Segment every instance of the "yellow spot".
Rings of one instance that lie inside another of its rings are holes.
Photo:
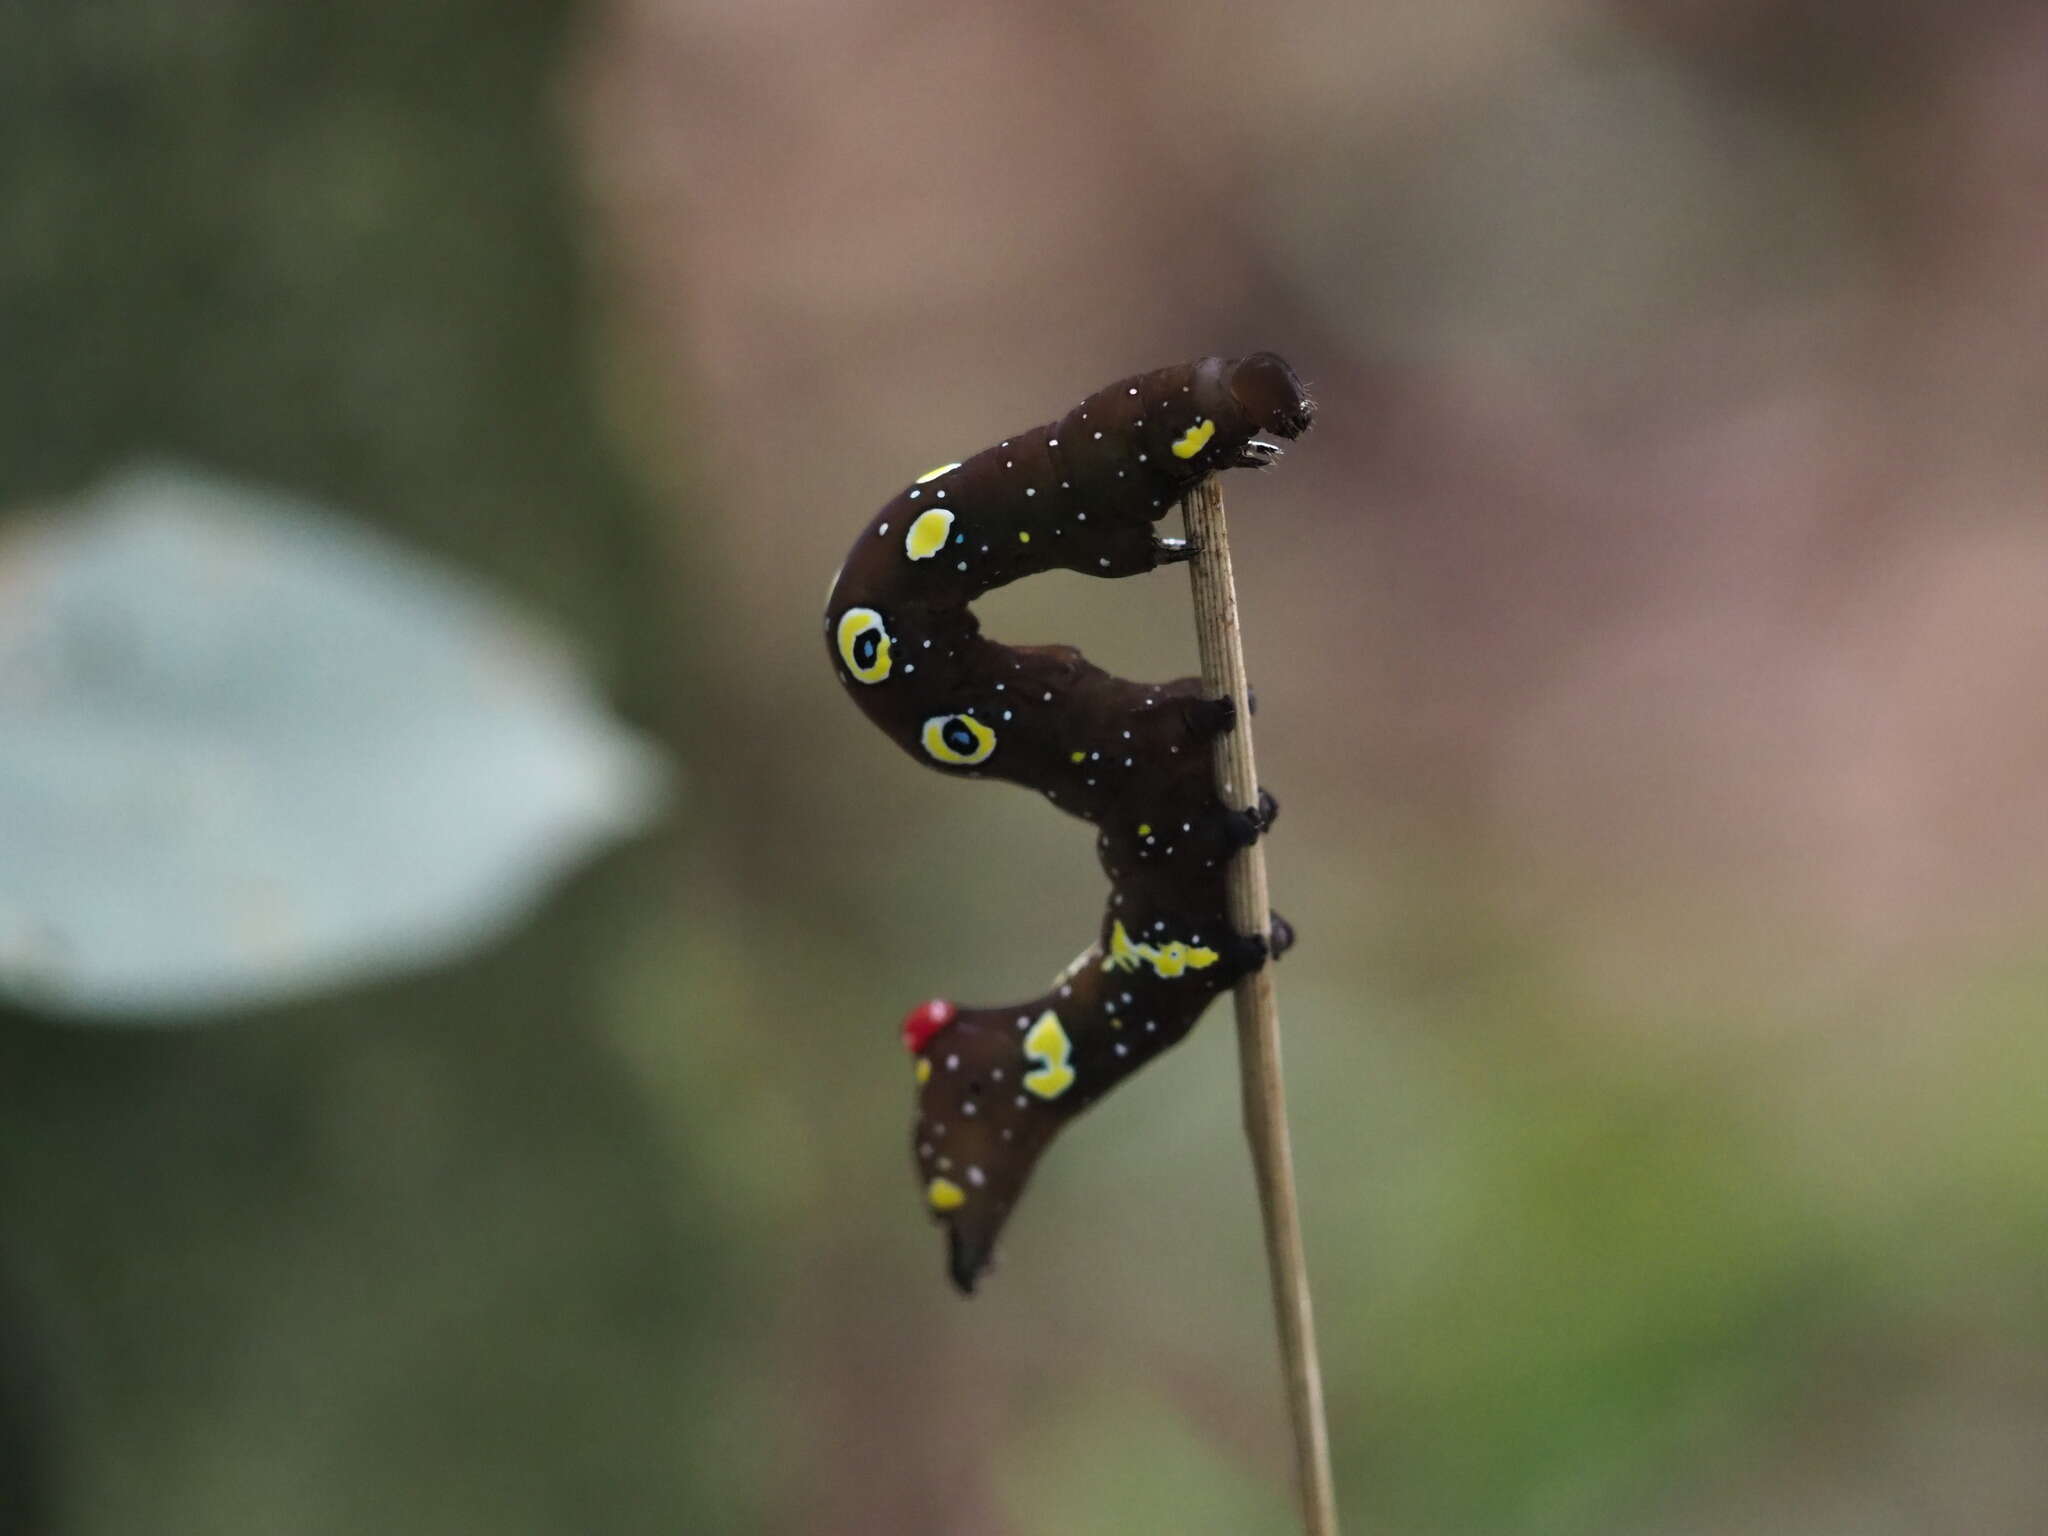
[[[1070,754],[1070,761],[1077,764],[1083,762],[1087,754],[1083,751],[1075,751]]]
[[[935,1211],[944,1212],[955,1210],[965,1203],[966,1195],[959,1185],[942,1176],[933,1178],[927,1186],[927,1200]]]
[[[1047,1009],[1031,1027],[1022,1044],[1027,1058],[1038,1064],[1035,1070],[1024,1075],[1021,1080],[1024,1087],[1045,1100],[1055,1099],[1073,1085],[1076,1075],[1070,1065],[1071,1041],[1055,1011]]]
[[[928,483],[961,466],[958,460],[931,469],[917,476],[915,483],[920,485]]]
[[[928,718],[923,724],[921,738],[924,749],[934,760],[945,764],[966,766],[981,763],[991,754],[996,743],[995,733],[969,714],[955,714]]]
[[[1171,445],[1171,451],[1177,458],[1190,459],[1200,452],[1213,437],[1215,430],[1214,421],[1205,418],[1189,429]]]
[[[1103,971],[1118,970],[1135,971],[1148,964],[1161,979],[1175,979],[1190,970],[1205,969],[1220,960],[1219,952],[1206,947],[1190,945],[1176,939],[1162,946],[1132,941],[1120,919],[1113,924],[1109,954],[1102,963]]]
[[[932,1071],[931,1062],[926,1058],[920,1057],[917,1061],[915,1067],[915,1079],[918,1085],[922,1086],[929,1081]]]
[[[905,551],[911,560],[920,560],[929,558],[943,548],[951,531],[954,515],[950,510],[932,509],[923,513],[913,521],[905,536]]]
[[[1152,829],[1149,824],[1140,823],[1137,829],[1138,835],[1143,836],[1151,835]]]
[[[1020,531],[1018,536],[1021,543],[1029,543],[1031,539],[1031,534],[1027,531]]]
[[[842,614],[837,630],[839,654],[850,675],[864,684],[875,684],[887,678],[891,670],[891,639],[878,612],[870,608],[854,607]],[[863,664],[859,644],[869,633],[878,636],[872,656]]]

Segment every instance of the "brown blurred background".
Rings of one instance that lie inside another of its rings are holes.
[[[2025,0],[1679,0],[962,6],[880,0],[274,6],[82,0],[0,20],[4,503],[58,496],[136,451],[171,452],[326,498],[516,595],[577,638],[625,715],[669,744],[686,786],[662,833],[576,877],[517,935],[453,966],[174,1033],[97,1031],[0,1013],[0,1201],[12,1529],[72,1532],[1281,1532],[1290,1528],[1281,1404],[1227,1025],[1214,1022],[1074,1132],[1048,1161],[981,1296],[954,1298],[907,1172],[902,1009],[933,993],[987,1000],[1033,992],[1086,939],[1101,889],[1086,836],[1023,794],[918,775],[841,700],[817,640],[818,602],[847,543],[908,470],[964,455],[1121,374],[1209,352],[1278,349],[1312,384],[1322,416],[1277,472],[1230,488],[1264,775],[1287,809],[1270,847],[1277,902],[1303,935],[1280,975],[1297,1148],[1347,1528],[1381,1533],[2032,1533],[2048,1527],[2048,708],[2048,10]],[[1107,586],[1054,576],[981,605],[1004,638],[1072,641],[1128,676],[1192,670],[1185,586],[1171,575]]]

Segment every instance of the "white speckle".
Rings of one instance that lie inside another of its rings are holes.
[[[1071,985],[1063,985],[1060,989],[1060,996],[1066,997],[1071,995]]]
[[[1138,461],[1142,463],[1147,462],[1147,455],[1142,453],[1138,455]]]
[[[949,1054],[946,1061],[947,1069],[952,1070],[957,1069],[959,1062],[958,1054]]]
[[[979,1188],[985,1181],[982,1169],[976,1165],[970,1165],[966,1171],[969,1183]]]
[[[915,671],[915,663],[906,663],[904,669],[907,674]]]
[[[1027,487],[1025,493],[1027,497],[1035,497],[1035,488]]]
[[[1107,557],[1099,559],[1099,565],[1106,568],[1111,564]]]
[[[997,1068],[992,1071],[992,1079],[999,1082],[1003,1080],[1004,1075],[1002,1069]]]
[[[1128,740],[1132,738],[1132,733],[1129,729],[1122,731],[1123,738]]]
[[[1156,1021],[1147,1021],[1145,1028],[1147,1032],[1157,1032],[1157,1025]]]
[[[1097,429],[1093,435],[1095,439],[1099,440],[1103,435],[1101,431]]]
[[[963,1112],[968,1116],[973,1116],[977,1114],[977,1106],[971,1099],[963,1105]]]
[[[946,495],[946,491],[942,489],[935,492],[937,499],[944,499]]]
[[[1060,444],[1058,438],[1051,438],[1049,441],[1049,446],[1056,447]]]
[[[1135,396],[1139,393],[1137,387],[1131,387],[1127,390],[1130,395]]]
[[[1122,1001],[1127,1004],[1131,1003],[1133,1000],[1132,994],[1126,992],[1121,994]]]
[[[1015,1105],[1020,1108],[1024,1108],[1028,1107],[1028,1101],[1024,1096],[1020,1095],[1015,1098]]]
[[[950,1158],[942,1156],[937,1160],[937,1166],[942,1170],[950,1169],[951,1165]]]
[[[1008,1128],[1004,1128],[1001,1133],[1001,1138],[1005,1141],[1009,1141],[1013,1140],[1013,1134],[1012,1130]]]
[[[1115,1052],[1119,1057],[1128,1056],[1128,1047],[1125,1042],[1119,1041],[1115,1043]]]
[[[888,533],[890,525],[888,522],[882,522],[878,529],[878,536],[883,536]]]
[[[913,489],[908,493],[909,499],[917,499],[922,495],[919,490]]]
[[[967,563],[964,560],[958,563],[958,569],[963,572],[968,569]]]
[[[1001,716],[1006,722],[1012,719],[1012,712],[1006,709]]]

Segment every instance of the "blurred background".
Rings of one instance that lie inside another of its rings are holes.
[[[1264,777],[1287,808],[1270,848],[1276,900],[1303,934],[1279,989],[1340,1493],[1351,1530],[1392,1533],[2033,1533],[2048,1527],[2048,520],[2048,11],[2028,0],[1312,0],[1276,6],[485,0],[75,0],[0,8],[0,1399],[0,1532],[1283,1533],[1292,1527],[1278,1370],[1224,1012],[1062,1141],[971,1303],[949,1292],[908,1171],[909,1078],[895,1026],[914,1001],[1028,996],[1087,939],[1102,892],[1087,835],[1024,793],[920,775],[843,700],[818,642],[818,603],[845,546],[908,472],[975,450],[1124,373],[1210,352],[1281,350],[1319,396],[1320,424],[1275,473],[1230,486]],[[1051,576],[981,606],[1004,638],[1072,641],[1126,676],[1193,670],[1185,584],[1172,574],[1110,586]]]

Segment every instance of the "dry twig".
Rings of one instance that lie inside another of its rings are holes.
[[[1296,1200],[1283,1085],[1273,969],[1270,964],[1239,982],[1234,997],[1239,1047],[1244,1119],[1260,1200],[1280,1341],[1305,1531],[1311,1536],[1335,1536],[1338,1530],[1309,1285]],[[1188,536],[1199,552],[1190,564],[1203,684],[1209,696],[1231,696],[1237,704],[1237,727],[1219,737],[1214,751],[1221,798],[1230,808],[1255,808],[1258,790],[1242,643],[1221,493],[1213,475],[1188,494],[1184,506]],[[1268,884],[1262,844],[1256,843],[1237,854],[1229,878],[1230,915],[1237,932],[1270,936]]]

